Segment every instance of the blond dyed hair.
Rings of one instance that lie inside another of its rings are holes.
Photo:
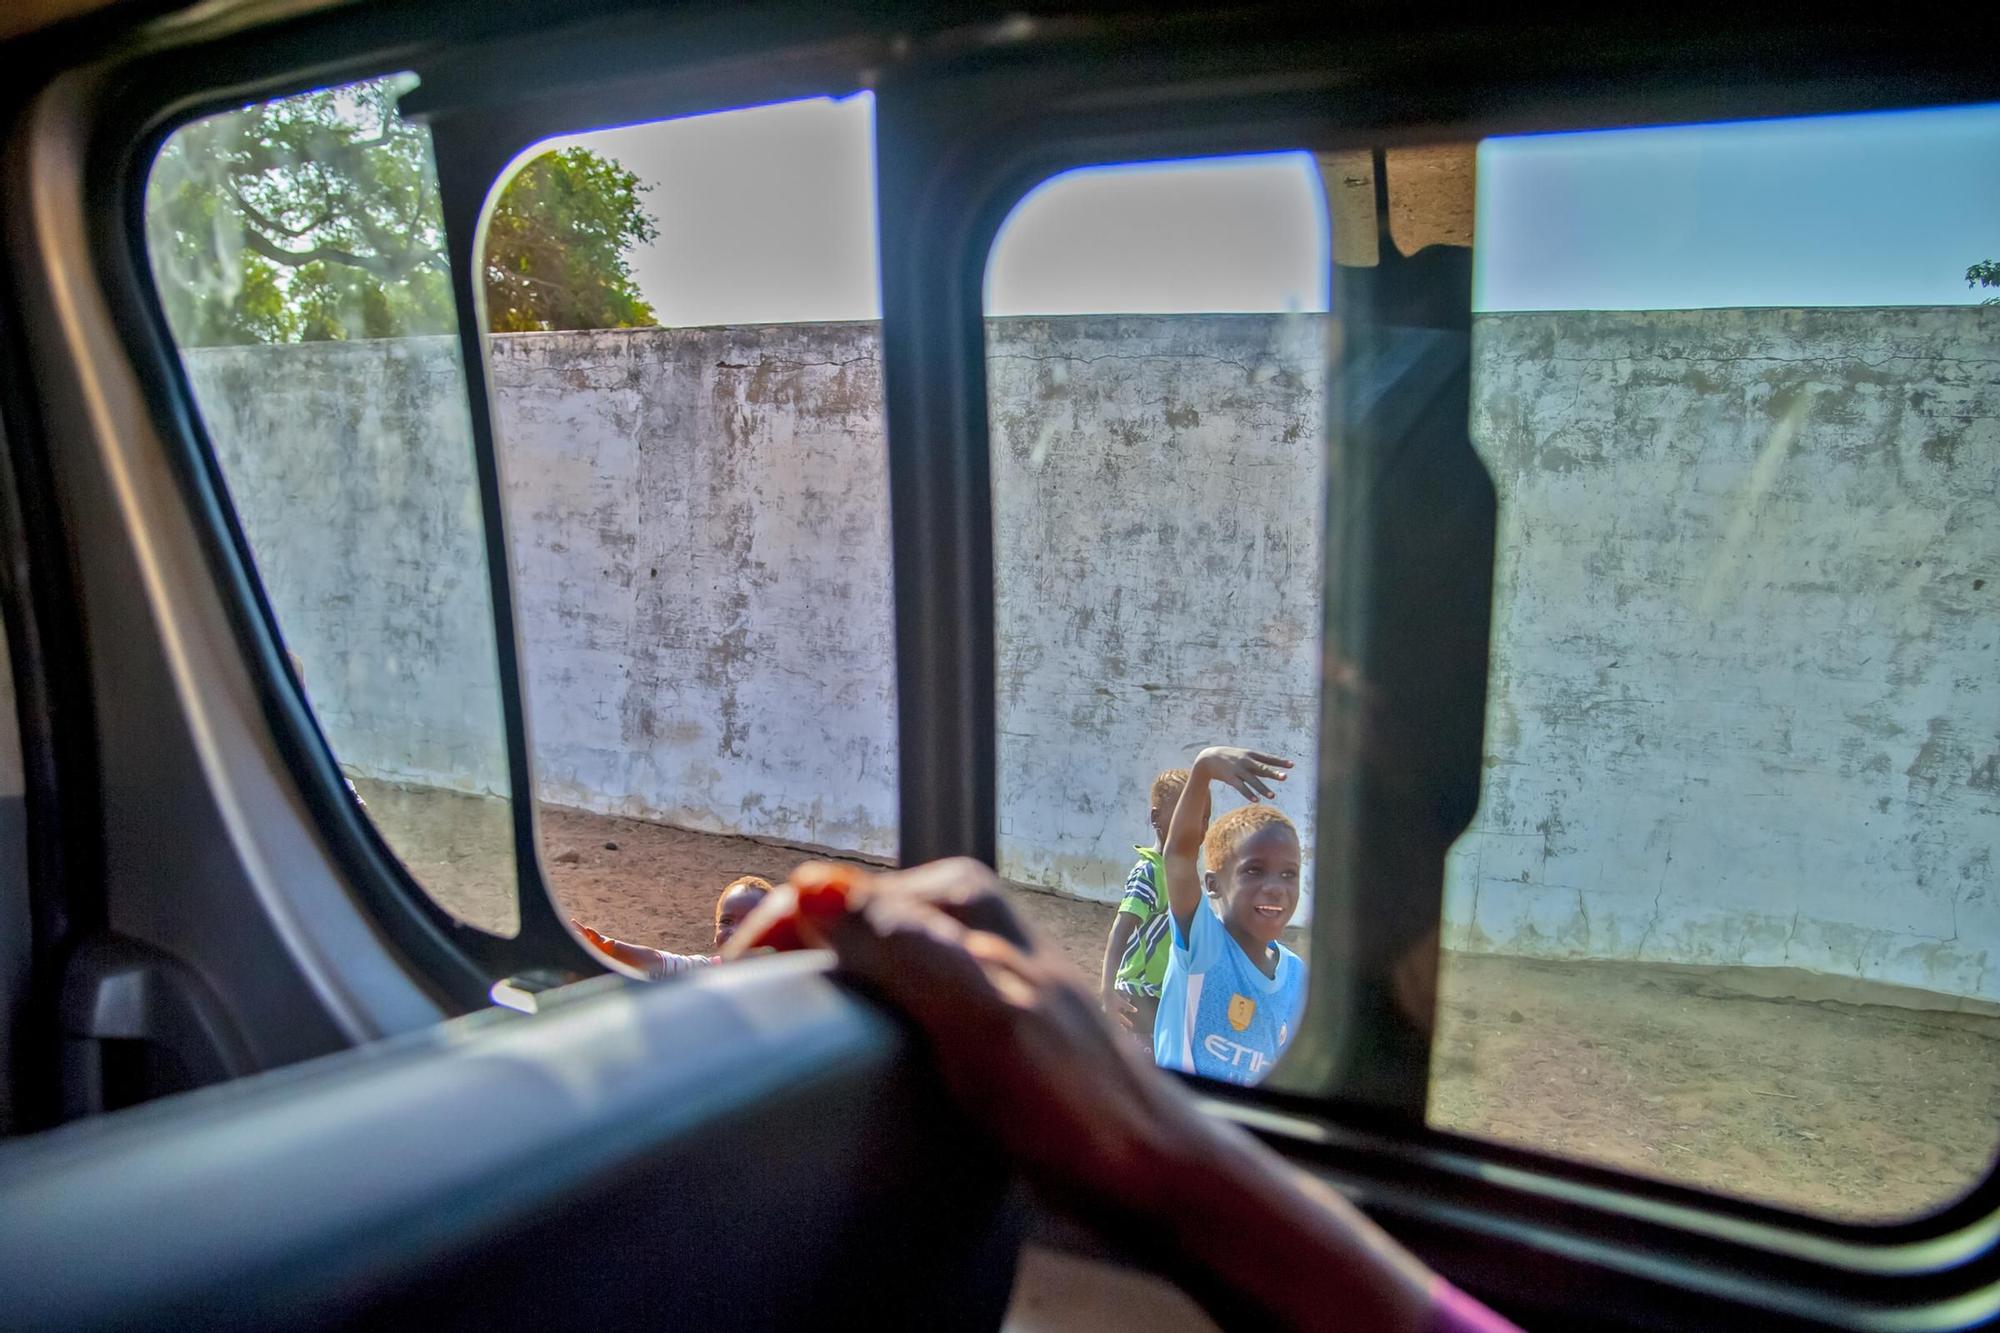
[[[747,874],[739,876],[728,883],[720,892],[715,902],[713,915],[719,919],[723,904],[731,894],[741,889],[753,889],[762,894],[768,894],[773,891],[773,886],[766,878]]]
[[[1149,792],[1150,805],[1154,809],[1164,811],[1170,815],[1182,796],[1190,779],[1190,770],[1176,768],[1162,771],[1152,781]]]
[[[1211,824],[1202,843],[1203,865],[1208,873],[1220,875],[1225,873],[1239,846],[1250,837],[1270,827],[1280,825],[1292,831],[1296,840],[1297,828],[1288,817],[1273,806],[1262,804],[1250,804],[1227,812]]]

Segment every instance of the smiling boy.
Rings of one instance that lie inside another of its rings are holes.
[[[1279,941],[1298,906],[1302,854],[1296,829],[1282,813],[1260,802],[1274,796],[1268,783],[1284,781],[1290,761],[1232,746],[1204,749],[1176,806],[1163,854],[1172,926],[1172,943],[1155,1029],[1154,1055],[1158,1065],[1232,1083],[1253,1084],[1265,1077],[1295,1033],[1305,1000],[1305,963]],[[1225,781],[1252,802],[1208,824],[1211,781]],[[1203,909],[1203,886],[1217,899],[1218,912]]]

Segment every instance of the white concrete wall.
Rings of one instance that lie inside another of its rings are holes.
[[[507,793],[508,781],[483,530],[456,338],[429,338],[196,350],[185,358],[244,531],[286,639],[304,666],[306,689],[337,756],[366,775],[497,795]]]
[[[1186,766],[1205,744],[1246,744],[1292,756],[1300,766],[1277,804],[1299,824],[1310,867],[1320,617],[1324,324],[1323,317],[1207,316],[992,320],[988,362],[993,435],[1002,873],[1106,901],[1117,897],[1137,843],[1150,843],[1148,789],[1160,769]],[[1231,792],[1217,792],[1218,807],[1241,803]]]
[[[1502,495],[1485,797],[1477,824],[1452,857],[1448,941],[1465,948],[1536,955],[1794,966],[1963,994],[2000,996],[2000,532],[2000,309],[1513,313],[1481,320],[1473,431]]]
[[[794,325],[496,338],[494,360],[542,792],[562,804],[890,856],[896,851],[894,664],[881,390],[873,325]],[[1016,878],[1112,898],[1146,832],[1147,788],[1158,769],[1186,763],[1202,744],[1239,738],[1285,748],[1310,735],[1315,704],[1320,322],[1256,318],[994,321],[995,414],[1004,870]],[[1217,546],[1218,558],[1183,561],[1182,536]],[[1309,828],[1305,780],[1292,812]]]
[[[653,818],[696,829],[751,834],[890,857],[896,853],[896,722],[886,472],[875,327],[837,324],[496,337],[493,362],[540,787],[545,799],[576,807]]]
[[[1997,998],[2000,723],[2000,569],[2000,310],[1567,313],[1481,317],[1473,431],[1503,495],[1485,803],[1449,865],[1447,941],[1463,948],[1547,956],[1788,965]],[[504,337],[493,352],[540,780],[550,800],[682,824],[890,855],[894,848],[894,698],[880,386],[872,327],[824,325]],[[1206,316],[995,321],[991,328],[999,594],[1002,822],[1009,873],[1105,898],[1143,837],[1146,781],[1205,742],[1240,739],[1310,758],[1315,689],[1320,332],[1311,318]],[[304,657],[338,752],[363,769],[464,787],[494,787],[497,732],[466,452],[448,344],[201,351],[190,358],[204,396],[230,399],[216,435],[282,623]],[[1309,830],[1306,777],[1283,803]]]

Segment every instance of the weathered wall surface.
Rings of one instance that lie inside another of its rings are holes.
[[[492,357],[541,792],[560,804],[890,856],[896,852],[896,719],[885,450],[876,334],[871,324],[828,324],[496,337]]]
[[[371,776],[504,795],[508,781],[483,530],[456,339],[438,338],[206,349],[188,355],[187,363],[240,520],[287,642],[304,667],[306,688],[337,756]]]
[[[1447,939],[1458,947],[1548,956],[1786,965],[1999,997],[2000,906],[1994,902],[2000,569],[2000,312],[1970,309],[1503,314],[1480,319],[1473,430],[1503,495],[1485,802],[1450,863]],[[894,699],[884,461],[873,328],[821,325],[497,338],[494,360],[540,782],[564,804],[886,855],[894,852]],[[992,325],[1003,833],[1011,873],[1096,897],[1112,893],[1144,828],[1146,780],[1202,744],[1237,738],[1311,758],[1315,690],[1320,330],[1310,318],[1207,316],[997,321]],[[231,401],[215,432],[269,590],[343,758],[370,772],[497,790],[497,726],[472,494],[450,345],[197,352],[191,359],[205,399]],[[1310,777],[1283,804],[1301,818]]]
[[[893,856],[896,846],[894,666],[881,390],[874,326],[853,324],[647,331],[496,339],[493,356],[542,791],[563,804]],[[1208,743],[1241,736],[1276,745],[1309,736],[1314,712],[1320,323],[1257,318],[1010,320],[993,323],[1004,857],[1008,874],[1094,896],[1114,896],[1145,828],[1149,779]],[[1179,544],[1190,539],[1216,555],[1189,562]]]
[[[1313,317],[1001,319],[990,326],[988,368],[993,430],[1001,833],[1005,873],[1091,897],[1117,897],[1137,843],[1150,843],[1148,788],[1158,770],[1186,766],[1204,745],[1226,743],[1275,749],[1300,763],[1278,804],[1296,821],[1310,853],[1317,688],[1325,321]],[[1239,803],[1233,793],[1217,793],[1220,807]]]
[[[1460,947],[1542,955],[1796,966],[1965,994],[2000,995],[2000,780],[2000,310],[1962,309],[1512,314],[1480,321],[1473,431],[1503,496],[1485,794],[1477,828],[1455,849],[1448,919]]]

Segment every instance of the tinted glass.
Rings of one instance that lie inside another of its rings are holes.
[[[1472,434],[1502,496],[1483,804],[1451,858],[1432,1123],[1717,1189],[1859,1220],[1902,1218],[1949,1202],[1986,1173],[2000,1134],[2000,912],[1994,868],[2000,841],[2000,677],[1992,670],[2000,629],[2000,311],[1987,306],[2000,239],[2000,142],[2000,111],[1968,110],[1487,141],[1480,149]]]
[[[518,929],[508,775],[484,531],[429,134],[396,114],[396,96],[414,82],[408,76],[354,84],[253,105],[189,123],[167,139],[148,181],[146,228],[155,281],[217,462],[298,681],[353,790],[392,849],[437,902],[468,922],[502,935]]]

